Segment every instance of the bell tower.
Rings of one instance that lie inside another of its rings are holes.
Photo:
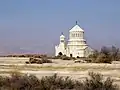
[[[64,55],[66,54],[65,47],[65,37],[63,33],[61,33],[60,40],[60,41],[59,45],[55,47],[56,53],[55,55],[57,56],[60,52],[63,56]]]
[[[59,46],[60,46],[62,50],[65,50],[65,37],[62,31],[60,38],[60,42]]]
[[[62,31],[60,38],[60,43],[65,43],[65,37]]]

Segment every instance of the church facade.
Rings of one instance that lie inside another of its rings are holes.
[[[61,54],[64,55],[71,57],[86,57],[93,53],[93,49],[90,49],[92,48],[88,46],[85,39],[84,38],[84,30],[81,28],[80,27],[77,23],[76,21],[76,25],[71,29],[70,28],[69,35],[69,39],[67,43],[66,44],[65,37],[62,32],[62,35],[60,37],[60,41],[59,45],[55,46],[55,56],[59,55],[59,53],[63,53]]]

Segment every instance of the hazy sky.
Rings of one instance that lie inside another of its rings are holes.
[[[92,47],[95,48],[99,48],[106,45],[115,45],[120,48],[120,0],[0,0],[0,54],[6,53],[19,53],[23,52],[40,53],[54,53],[54,46],[59,43],[59,37],[62,31],[66,36],[68,39],[68,35],[69,29],[70,29],[75,25],[75,21],[77,20],[79,25],[85,30],[85,38],[87,39],[87,43]]]

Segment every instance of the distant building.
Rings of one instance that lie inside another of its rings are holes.
[[[92,54],[93,50],[88,46],[85,39],[84,38],[84,30],[80,28],[80,27],[77,23],[76,21],[76,25],[69,31],[69,39],[67,43],[66,44],[65,37],[62,32],[62,35],[60,37],[60,41],[59,45],[55,46],[55,56],[56,56],[60,53],[64,54],[63,55],[75,57],[86,57],[91,54]]]

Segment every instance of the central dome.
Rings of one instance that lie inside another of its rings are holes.
[[[79,25],[75,25],[69,32],[78,31],[84,32],[84,30],[82,28],[81,29]]]

